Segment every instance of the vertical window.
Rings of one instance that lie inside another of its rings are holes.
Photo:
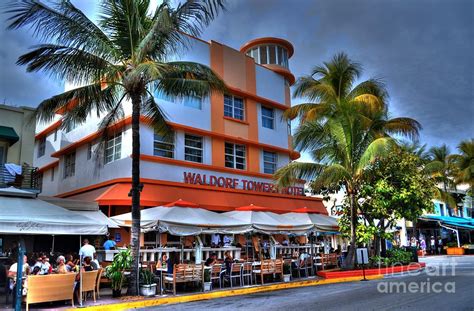
[[[65,130],[67,132],[69,132],[73,130],[78,127],[79,124],[74,121],[70,121],[66,123],[66,127]]]
[[[259,64],[266,64],[268,63],[267,58],[267,46],[260,46],[259,48],[260,60]]]
[[[278,65],[283,66],[283,51],[282,47],[278,46],[277,49],[278,60],[277,63]]]
[[[57,141],[57,129],[55,129],[54,134],[54,141]]]
[[[184,100],[184,106],[185,106],[201,110],[202,108],[202,97],[192,96],[188,96],[190,97],[186,97],[182,100]]]
[[[266,128],[273,129],[274,129],[274,109],[263,106],[261,106],[262,122],[262,126]]]
[[[276,50],[275,52],[276,46],[271,45],[273,46],[268,46],[269,54],[269,64],[274,64],[278,63],[276,61]]]
[[[75,175],[75,152],[72,153],[64,156],[64,178],[71,177]]]
[[[43,137],[39,140],[38,145],[38,151],[37,156],[38,158],[42,157],[45,153],[46,141],[46,137]]]
[[[53,182],[54,181],[55,167],[52,167],[51,172],[51,182]]]
[[[444,214],[444,205],[443,204],[439,204],[440,212],[441,216],[444,216],[445,212]]]
[[[224,95],[224,116],[225,116],[241,120],[244,120],[244,103],[242,98],[240,98],[230,95]]]
[[[277,166],[277,155],[275,152],[263,151],[263,159],[264,169],[264,173],[269,174],[274,174],[276,170]]]
[[[90,160],[92,156],[92,143],[88,143],[87,148],[87,160]]]
[[[246,146],[226,142],[225,145],[225,165],[226,167],[238,169],[245,170],[246,166]]]
[[[114,135],[110,137],[106,143],[105,156],[105,164],[115,161],[121,158],[121,152],[122,134],[120,131],[119,133]]]
[[[165,136],[155,133],[154,136],[154,155],[157,156],[165,157],[170,158],[174,158],[174,133],[169,135]]]
[[[203,162],[203,137],[187,134],[185,134],[185,160],[188,161],[196,162],[201,163]]]

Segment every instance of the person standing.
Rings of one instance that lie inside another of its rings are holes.
[[[438,239],[438,246],[437,244],[438,254],[440,255],[442,254],[443,246],[443,241],[441,237],[441,235]]]
[[[108,250],[115,249],[116,245],[116,243],[113,238],[112,236],[109,236],[106,242],[104,242],[103,246],[105,250]]]
[[[12,307],[15,308],[16,306],[16,291],[17,279],[18,263],[16,262],[10,266],[8,273],[8,277],[10,280],[10,285],[9,285],[12,292]],[[22,265],[23,276],[25,276],[25,281],[26,279],[26,275],[28,275],[30,270],[30,268],[27,262],[27,257],[28,256],[24,255],[23,260],[23,267]],[[28,286],[24,283],[23,284],[25,289]],[[26,292],[24,288],[22,292]]]
[[[430,253],[431,255],[435,255],[436,251],[435,240],[434,236],[431,236],[430,243]]]
[[[79,255],[83,257],[83,258],[88,257],[94,258],[96,252],[95,247],[89,244],[89,240],[88,239],[84,239],[83,241],[83,245],[80,249],[79,251]]]
[[[422,237],[420,240],[420,247],[422,252],[422,256],[425,256],[426,252],[426,243],[424,238]]]

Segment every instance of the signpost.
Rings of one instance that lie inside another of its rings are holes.
[[[22,286],[23,276],[24,254],[24,250],[22,246],[22,243],[18,243],[18,248],[17,269],[17,273],[15,289],[17,291],[14,293],[15,297],[15,311],[21,311],[22,297]]]
[[[358,248],[356,249],[357,259],[357,263],[363,267],[363,280],[361,281],[368,281],[368,279],[366,279],[365,272],[365,265],[369,263],[368,255],[368,251],[367,248]]]

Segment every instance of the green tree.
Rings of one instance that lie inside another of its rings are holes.
[[[459,153],[460,154],[452,155],[453,162],[456,166],[458,171],[455,177],[455,182],[458,184],[468,184],[471,195],[474,189],[474,139],[470,139],[461,142],[458,147]]]
[[[360,204],[361,216],[369,227],[374,227],[375,247],[376,255],[380,255],[380,244],[382,244],[382,252],[386,251],[383,243],[384,239],[388,237],[386,233],[387,228],[394,227],[398,219],[404,218],[408,220],[414,221],[425,212],[431,212],[433,208],[432,198],[436,195],[436,185],[433,179],[429,178],[423,168],[423,163],[421,159],[415,155],[406,152],[399,148],[395,148],[392,152],[383,158],[378,158],[364,169],[363,175],[358,196],[358,201],[364,203]]]
[[[144,115],[155,130],[164,134],[169,132],[164,114],[154,100],[153,90],[169,96],[206,96],[212,91],[224,91],[225,85],[207,66],[190,62],[166,62],[169,57],[188,45],[189,38],[186,34],[198,37],[204,26],[208,25],[223,8],[223,0],[184,1],[173,8],[167,0],[150,12],[150,0],[106,0],[101,3],[98,25],[94,23],[69,1],[61,1],[50,4],[34,0],[23,0],[12,3],[9,9],[9,29],[28,27],[45,43],[35,47],[32,51],[19,57],[17,64],[26,65],[28,72],[43,71],[60,80],[66,80],[81,86],[42,101],[35,112],[38,121],[51,121],[58,109],[65,109],[64,126],[73,123],[81,124],[92,112],[103,118],[98,127],[106,138],[108,127],[124,117],[122,103],[125,98],[131,101],[132,111],[132,186],[131,190],[132,204],[131,208],[132,214],[131,245],[134,258],[129,293],[133,295],[138,294],[138,279],[140,220],[140,165],[139,161],[140,147],[140,116]]]
[[[356,199],[363,171],[366,166],[377,157],[386,155],[396,142],[389,135],[417,136],[420,126],[418,122],[409,118],[388,118],[387,93],[383,83],[375,79],[368,80],[355,85],[355,82],[362,72],[360,65],[350,60],[345,53],[336,55],[331,61],[315,68],[311,75],[299,79],[293,96],[302,96],[314,102],[298,105],[290,109],[286,114],[287,118],[301,117],[301,123],[294,135],[295,150],[309,152],[314,163],[293,162],[277,171],[274,178],[279,186],[286,186],[298,179],[312,180],[311,185],[315,191],[324,187],[333,188],[342,185],[348,198],[348,208],[343,212],[350,216],[351,235],[351,246],[344,264],[348,268],[354,267],[358,205]]]

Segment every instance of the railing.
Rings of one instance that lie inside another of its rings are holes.
[[[320,252],[320,249],[324,249],[321,245],[317,244],[313,244],[311,250],[311,245],[309,244],[305,244],[307,245],[292,245],[286,246],[280,245],[276,245],[277,257],[287,257],[292,256],[295,252],[302,253],[307,253],[316,254]]]
[[[182,251],[180,248],[162,247],[150,249],[140,249],[140,258],[141,262],[155,262],[165,254],[169,257],[170,253],[178,253],[179,257],[181,261],[190,261],[192,257],[196,258],[196,249],[184,248]],[[234,259],[240,259],[241,248],[232,247],[214,248],[206,247],[202,247],[202,257],[204,260],[209,257],[211,253],[216,253],[219,260],[224,258],[223,254],[227,251],[230,251]],[[98,250],[97,253],[99,261],[113,261],[114,254],[118,253],[118,250]]]
[[[13,175],[6,169],[5,165],[1,164],[0,167],[0,188],[13,187],[21,189],[25,189],[39,191],[40,189],[40,173],[38,172],[38,168],[25,165],[22,166],[22,174],[20,175],[17,174]]]

